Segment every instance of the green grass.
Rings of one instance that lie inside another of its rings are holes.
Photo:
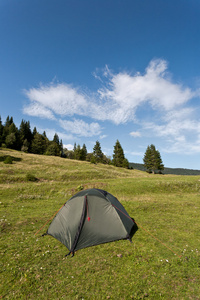
[[[151,175],[137,170],[128,170],[105,165],[95,165],[88,163],[54,157],[33,155],[4,149],[0,151],[0,223],[1,229],[0,238],[1,258],[0,299],[171,299],[200,299],[200,234],[200,219],[199,215],[200,207],[200,176]],[[45,225],[39,233],[34,235],[79,188],[102,188],[115,195],[138,224],[139,229],[133,238],[132,244],[127,241],[120,241],[83,249],[77,252],[73,258],[64,256],[68,251],[65,246],[55,239],[49,236],[41,237],[48,227],[49,223]],[[12,158],[13,164],[4,164],[4,160],[9,154]],[[38,181],[27,181],[27,174],[32,174]]]

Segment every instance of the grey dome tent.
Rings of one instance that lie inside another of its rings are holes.
[[[104,190],[96,189],[88,189],[79,192],[70,198],[59,211],[54,218],[47,231],[44,235],[51,235],[65,245],[69,251],[68,255],[71,253],[73,257],[75,251],[84,248],[104,243],[125,239],[131,240],[132,237],[138,228],[135,222],[128,214],[120,202],[112,195]]]

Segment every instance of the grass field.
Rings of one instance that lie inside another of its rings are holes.
[[[1,234],[0,238],[1,258],[0,299],[168,299],[200,299],[200,176],[151,175],[141,171],[121,169],[106,165],[96,165],[85,162],[45,156],[33,155],[6,149],[0,149],[0,218]],[[69,257],[65,258],[68,249],[58,241],[50,236],[41,237],[51,223],[46,224],[41,231],[35,234],[71,196],[80,190],[93,187],[104,189],[116,196],[126,209],[130,216],[134,217],[139,227],[132,244],[127,241],[120,241],[96,246],[77,251],[73,258]],[[5,164],[4,160],[9,155],[13,160],[13,164]],[[33,177],[37,181],[30,181]]]

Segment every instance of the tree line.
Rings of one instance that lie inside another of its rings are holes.
[[[34,154],[46,155],[59,156],[64,158],[80,160],[84,161],[88,161],[92,163],[98,163],[111,164],[115,166],[120,167],[129,168],[129,162],[125,157],[123,149],[119,141],[117,139],[115,146],[114,145],[113,157],[108,157],[102,152],[100,142],[97,140],[92,153],[88,153],[85,143],[82,147],[80,145],[75,143],[73,150],[69,150],[63,147],[62,139],[61,141],[57,133],[55,133],[52,141],[47,138],[45,130],[42,134],[37,131],[35,126],[32,132],[29,121],[22,120],[19,129],[15,124],[12,117],[7,116],[5,123],[3,125],[0,116],[0,147],[8,148]]]
[[[73,150],[69,150],[63,147],[62,139],[61,141],[57,133],[55,133],[52,141],[47,138],[45,130],[41,135],[37,130],[35,126],[32,132],[29,121],[22,120],[19,129],[17,127],[14,123],[13,118],[8,116],[6,119],[5,124],[3,125],[0,116],[0,147],[4,147],[13,149],[18,150],[29,153],[46,155],[59,156],[64,158],[80,160],[84,161],[88,161],[92,163],[96,163],[111,164],[115,166],[120,167],[129,168],[129,161],[125,157],[123,149],[119,141],[117,140],[115,146],[114,144],[113,156],[112,158],[107,156],[102,152],[100,142],[97,140],[92,153],[88,153],[85,143],[82,147],[80,145],[75,143]],[[164,170],[164,165],[162,161],[160,153],[152,143],[151,145],[147,147],[143,160],[146,171],[150,173],[162,173],[162,170]]]

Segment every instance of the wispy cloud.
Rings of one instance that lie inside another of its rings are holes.
[[[23,110],[24,114],[37,117],[46,119],[55,120],[55,117],[52,111],[48,108],[40,104],[41,103],[31,103],[23,108]]]
[[[168,111],[182,105],[191,99],[195,95],[189,88],[185,88],[179,84],[173,83],[170,79],[167,73],[167,65],[166,61],[160,60],[153,60],[148,66],[144,75],[138,73],[133,76],[127,73],[109,74],[109,78],[108,87],[104,87],[98,90],[100,98],[106,101],[106,105],[113,109],[108,115],[108,118],[117,124],[126,122],[135,119],[135,115],[137,110],[141,105],[150,104],[152,109],[156,109]]]
[[[74,119],[73,121],[64,120],[60,120],[59,122],[61,127],[67,131],[68,131],[79,136],[90,137],[95,135],[99,135],[101,132],[101,128],[99,124],[94,122],[93,122],[89,124],[81,120]]]
[[[144,75],[137,73],[134,76],[127,73],[122,73],[114,74],[106,67],[103,73],[104,83],[102,87],[97,91],[95,95],[91,93],[87,93],[80,88],[76,88],[68,84],[58,84],[42,85],[38,88],[34,88],[24,91],[30,102],[24,109],[24,113],[31,115],[45,116],[45,111],[47,118],[54,119],[55,115],[64,116],[75,116],[73,115],[85,116],[99,120],[108,120],[118,124],[134,120],[137,109],[146,103],[150,104],[152,109],[169,110],[173,109],[185,103],[193,97],[194,93],[189,88],[185,88],[179,84],[174,83],[167,77],[167,65],[166,61],[160,60],[153,60],[148,66]]]
[[[170,147],[171,151],[180,151],[181,147],[186,150],[191,142],[191,136],[193,136],[193,143],[190,148],[194,151],[199,151],[200,122],[198,118],[194,116],[196,111],[189,106],[191,100],[200,96],[199,90],[195,91],[191,89],[173,81],[168,72],[168,66],[166,61],[158,59],[151,61],[143,74],[139,73],[131,74],[124,72],[114,73],[106,66],[99,76],[98,68],[93,75],[98,79],[101,86],[95,93],[88,90],[86,91],[80,87],[75,87],[66,83],[52,83],[48,85],[42,85],[37,88],[32,88],[24,92],[29,101],[24,108],[24,113],[31,116],[37,116],[41,118],[47,118],[51,120],[56,120],[60,126],[67,132],[79,137],[90,137],[98,135],[105,136],[100,122],[104,121],[108,121],[117,125],[132,122],[140,126],[140,130],[130,132],[131,137],[139,137],[145,133],[165,139],[174,146]],[[147,106],[150,110],[150,115],[157,116],[151,123],[143,112]]]
[[[198,119],[195,119],[195,112],[193,108],[183,108],[176,111],[171,111],[164,115],[162,119],[162,124],[158,124],[154,122],[148,123],[143,123],[143,128],[148,132],[153,132],[154,136],[156,136],[164,139],[171,146],[164,149],[162,149],[166,152],[187,153],[195,153],[200,152],[200,123]]]
[[[49,85],[42,85],[38,88],[32,88],[29,90],[24,91],[25,95],[27,96],[30,101],[29,105],[25,106],[24,110],[27,114],[32,115],[34,114],[37,107],[43,108],[43,111],[51,112],[51,117],[56,114],[60,116],[73,116],[74,114],[81,115],[87,115],[88,107],[89,107],[89,103],[86,98],[82,91],[80,91],[76,88],[75,88],[68,84],[51,84]],[[49,118],[49,114],[47,114],[46,118]]]
[[[41,133],[45,131],[46,134],[50,140],[53,140],[53,138],[55,134],[56,133],[57,133],[60,139],[67,141],[67,140],[69,141],[74,139],[74,137],[71,133],[67,134],[62,131],[56,130],[55,128],[53,129],[47,128],[37,127],[38,133],[39,131]]]
[[[135,137],[141,137],[141,133],[138,131],[132,131],[134,132],[130,132],[130,136]]]

